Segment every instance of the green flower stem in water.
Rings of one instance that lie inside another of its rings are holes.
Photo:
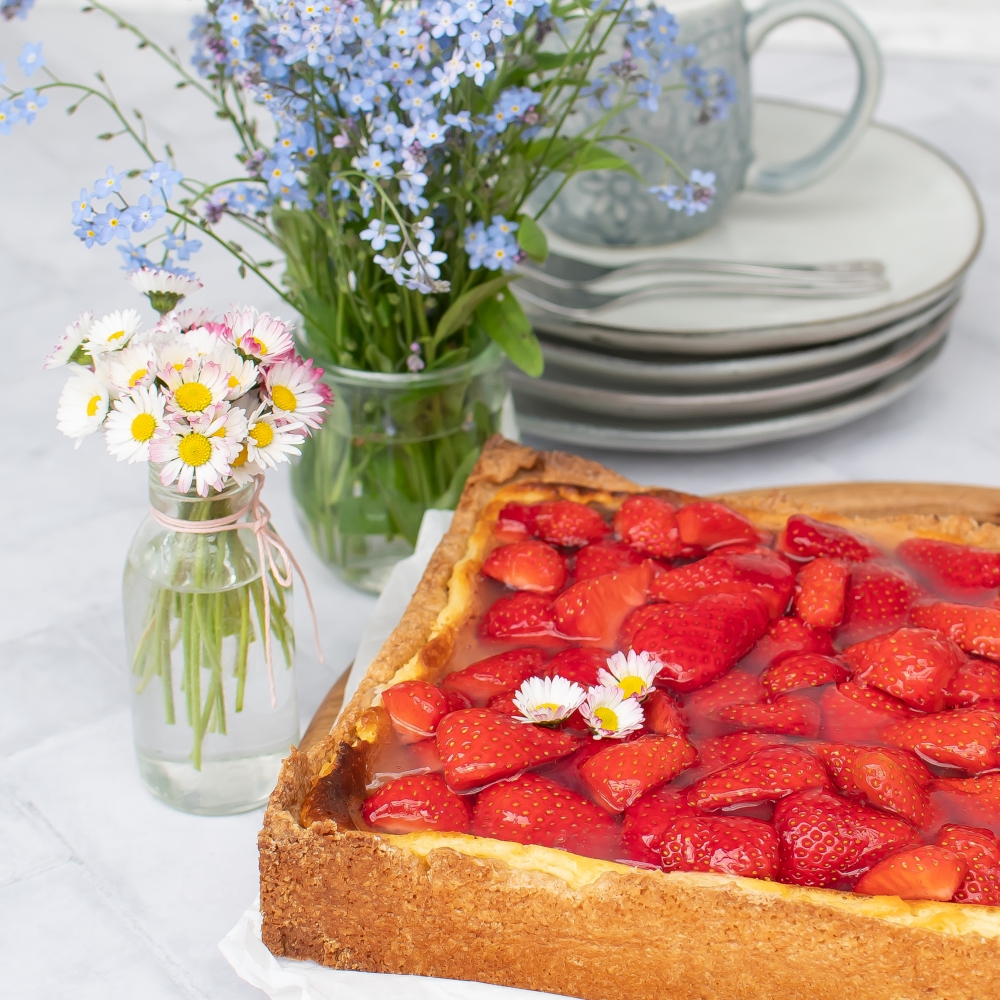
[[[149,601],[148,616],[135,651],[132,667],[140,694],[156,676],[161,682],[166,723],[176,724],[172,656],[180,645],[185,720],[192,733],[191,763],[200,771],[205,736],[209,733],[227,734],[227,706],[225,702],[224,671],[231,669],[237,683],[232,711],[243,712],[250,647],[265,636],[264,579],[269,587],[269,608],[273,659],[279,646],[286,666],[291,669],[295,645],[294,630],[288,618],[287,593],[270,571],[234,588],[211,590],[225,577],[227,559],[244,577],[252,575],[257,565],[245,546],[241,531],[223,531],[213,545],[205,534],[176,534],[175,578],[194,580],[194,591],[158,587]],[[229,635],[236,639],[231,661],[224,662],[224,642]],[[209,517],[209,504],[194,512],[197,520]]]

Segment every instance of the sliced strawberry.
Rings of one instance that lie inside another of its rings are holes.
[[[528,677],[540,675],[545,667],[545,654],[537,648],[527,647],[504,652],[476,662],[465,668],[447,675],[441,682],[441,687],[446,691],[457,691],[466,696],[474,706],[481,706],[497,695],[516,690]]]
[[[879,563],[866,563],[853,566],[846,596],[843,628],[858,639],[884,632],[905,622],[913,604],[920,594],[920,589],[902,569]]]
[[[812,687],[818,687],[828,683],[837,683],[848,679],[849,673],[842,661],[834,657],[808,653],[788,657],[768,667],[761,676],[761,680],[768,693],[772,697],[792,691]]]
[[[1000,702],[1000,667],[986,660],[973,657],[967,660],[960,668],[946,689],[945,696],[947,706],[951,708],[970,706],[980,702]]]
[[[1000,586],[1000,554],[979,548],[930,539],[913,538],[903,542],[896,550],[896,558],[931,585],[939,589],[992,589]]]
[[[363,803],[362,812],[365,823],[374,830],[394,834],[402,834],[430,830],[466,833],[470,828],[470,811],[465,801],[447,786],[443,778],[437,773],[402,777],[388,782]]]
[[[920,846],[902,850],[876,864],[858,880],[854,888],[856,894],[896,896],[902,899],[949,901],[962,884],[967,871],[967,865],[957,854],[937,846]]]
[[[456,690],[451,690],[441,689],[444,695],[447,703],[447,712],[453,712],[465,708],[472,708],[472,701],[463,694]]]
[[[732,765],[745,762],[758,750],[772,746],[786,745],[784,738],[776,735],[753,733],[738,733],[697,742],[700,766],[706,773],[711,773]]]
[[[930,629],[905,627],[850,647],[842,654],[854,670],[854,682],[877,688],[922,711],[931,713],[941,711],[946,705],[946,690],[965,660],[964,655],[954,643]]]
[[[1000,662],[1000,609],[940,602],[934,604],[914,607],[910,618],[916,625],[940,631],[950,638],[964,650]]]
[[[598,512],[583,503],[562,500],[542,503],[534,508],[536,528],[535,532],[542,540],[551,544],[566,547],[581,547],[599,541],[610,533],[610,529]]]
[[[484,562],[481,572],[486,576],[499,581],[514,590],[546,594],[553,594],[561,590],[568,576],[563,558],[553,547],[541,541],[530,539],[495,549]]]
[[[987,826],[996,829],[1000,826],[1000,774],[991,773],[971,778],[953,778],[937,779],[932,782],[931,789],[934,798],[944,804],[948,816],[970,825]]]
[[[730,706],[719,713],[721,719],[740,729],[767,733],[815,737],[820,733],[821,713],[816,701],[801,695],[789,694],[780,696],[772,702],[759,704],[744,704]]]
[[[497,533],[514,538],[528,536],[534,536],[537,532],[536,517],[538,509],[537,505],[526,505],[514,503],[504,505],[499,514],[496,529]]]
[[[682,691],[691,691],[704,686],[728,671],[753,645],[763,633],[767,623],[767,610],[760,598],[753,593],[741,595],[715,594],[687,604],[668,605],[652,622],[636,632],[631,647],[637,652],[649,652],[662,666],[656,683]]]
[[[883,742],[908,749],[933,762],[960,768],[975,773],[1000,766],[1000,716],[992,712],[970,709],[933,714],[898,723],[884,730],[881,736]]]
[[[644,564],[575,584],[558,596],[553,603],[554,620],[561,635],[606,647],[612,645],[625,618],[632,609],[644,604],[651,577],[651,570]]]
[[[748,519],[725,505],[709,501],[700,501],[682,506],[677,512],[676,519],[681,540],[687,545],[698,546],[709,551],[720,546],[747,543],[757,544],[762,536]]]
[[[708,775],[691,786],[687,793],[687,800],[690,805],[704,811],[713,811],[745,802],[776,801],[794,792],[809,788],[830,789],[830,781],[823,763],[814,755],[803,749],[791,746],[773,746],[757,750],[745,761]]]
[[[740,669],[736,669],[720,677],[707,686],[692,693],[685,698],[684,711],[693,729],[703,737],[731,731],[732,727],[725,723],[721,717],[722,711],[736,704],[755,704],[766,700],[766,691],[761,684],[759,678]]]
[[[505,715],[512,716],[520,715],[520,710],[514,702],[513,698],[514,692],[504,692],[489,699],[486,705],[487,709],[498,712]]]
[[[632,548],[643,555],[669,558],[679,554],[681,547],[674,506],[666,501],[656,497],[637,495],[626,499],[614,516],[614,529],[622,540]]]
[[[585,853],[593,852],[600,842],[610,840],[616,833],[614,821],[603,811],[581,795],[547,778],[533,774],[525,774],[513,780],[494,784],[479,795],[473,811],[472,832],[477,836]]]
[[[987,829],[951,824],[945,824],[938,833],[936,844],[959,855],[970,865],[978,860],[994,866],[1000,865],[1000,841],[994,833]]]
[[[823,691],[820,701],[822,719],[821,734],[828,740],[848,742],[872,742],[878,739],[881,732],[901,719],[912,717],[913,713],[908,706],[873,688],[865,688],[849,681]]]
[[[607,668],[608,651],[601,649],[574,647],[557,653],[549,663],[544,672],[547,677],[561,676],[586,688],[597,685],[599,670]]]
[[[859,751],[853,762],[851,772],[853,782],[870,804],[900,815],[918,828],[925,828],[931,816],[929,794],[924,790],[929,779],[922,784],[912,776],[909,770],[900,764],[894,755],[877,749]]]
[[[614,744],[592,756],[580,769],[581,779],[596,802],[611,813],[621,812],[650,790],[671,780],[693,763],[696,758],[695,748],[684,739],[653,735],[647,735],[630,742]]]
[[[516,722],[500,713],[484,709],[464,709],[445,716],[438,725],[436,738],[446,780],[451,788],[457,791],[471,791],[539,764],[569,755],[579,746],[579,741],[563,733]]]
[[[659,735],[684,738],[687,730],[687,725],[685,717],[680,707],[667,692],[660,690],[653,690],[643,701],[644,721],[645,729]]]
[[[779,802],[775,809],[773,823],[779,837],[781,856],[780,881],[807,886],[828,887],[857,876],[894,851],[917,842],[919,838],[912,826],[902,820],[870,807],[853,803],[837,795],[815,788],[791,795]]]
[[[882,747],[878,748],[844,743],[818,743],[810,746],[811,750],[824,761],[828,771],[839,791],[853,797],[865,797],[865,791],[855,779],[853,768],[858,756],[868,751],[875,750],[887,756],[914,781],[920,789],[927,789],[933,776],[924,763],[911,752],[898,748]]]
[[[862,562],[880,556],[880,551],[843,528],[802,515],[793,515],[788,520],[779,538],[779,548],[795,558],[804,559],[827,557],[855,562]]]
[[[622,842],[630,859],[657,866],[661,864],[663,832],[678,818],[699,815],[698,811],[688,804],[682,793],[660,787],[643,796],[625,810],[622,827]]]
[[[776,663],[787,657],[807,653],[814,653],[822,655],[832,655],[834,651],[830,630],[812,628],[796,618],[786,617],[772,620],[768,626],[766,640],[760,644],[768,649],[763,650],[769,663]]]
[[[438,687],[425,681],[412,680],[402,682],[384,690],[382,694],[382,699],[394,729],[403,743],[413,743],[433,736],[438,723],[449,710],[446,697]]]
[[[713,872],[750,878],[771,879],[777,874],[779,863],[779,845],[776,831],[767,823],[744,817],[699,816],[677,818],[662,833],[662,866],[665,871],[688,871]]]
[[[990,830],[949,824],[941,828],[936,842],[937,846],[951,851],[961,857],[968,867],[965,879],[953,898],[957,902],[995,906],[1000,905],[1000,842]]]
[[[601,542],[586,546],[577,553],[574,574],[576,581],[590,579],[641,563],[644,557],[624,542]]]
[[[699,561],[663,574],[655,579],[650,588],[650,597],[655,600],[683,603],[696,600],[708,594],[721,593],[738,594],[752,592],[761,597],[769,609],[770,617],[776,618],[785,612],[794,586],[794,573],[786,563],[769,550],[765,549],[749,553],[729,555],[711,555]]]
[[[673,613],[668,604],[647,604],[634,609],[625,619],[620,630],[617,642],[617,647],[624,650],[632,648],[633,638],[642,628],[660,621],[670,621]]]
[[[825,557],[818,557],[805,565],[798,574],[795,601],[796,614],[803,621],[812,627],[831,628],[840,624],[844,616],[847,585],[849,574],[848,566],[842,561]]]
[[[508,597],[498,599],[484,614],[480,623],[480,634],[485,638],[516,641],[525,638],[555,635],[555,621],[551,599],[545,596],[528,592],[520,592]]]

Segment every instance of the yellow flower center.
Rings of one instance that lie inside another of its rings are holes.
[[[227,385],[229,389],[233,389],[237,387],[240,383],[236,376],[231,374],[228,379]]]
[[[246,464],[248,457],[248,449],[245,443],[241,451],[237,457],[230,463],[233,468],[239,468]]]
[[[536,706],[536,710],[549,710],[554,712],[559,710],[560,706],[554,703],[543,703]]]
[[[101,400],[101,395],[95,395],[89,399],[86,408],[87,417],[92,417],[96,416]]]
[[[212,403],[212,395],[210,390],[200,382],[189,382],[181,385],[175,392],[175,398],[178,405],[186,412],[202,412]]]
[[[178,446],[178,455],[184,463],[193,467],[199,467],[207,463],[211,459],[212,449],[210,441],[205,435],[194,432],[183,437]]]
[[[622,690],[625,697],[629,697],[643,692],[646,686],[642,678],[633,675],[620,679],[617,686]]]
[[[153,436],[156,430],[156,421],[152,414],[146,413],[141,413],[133,419],[131,426],[131,434],[134,440],[141,442],[149,441]]]
[[[122,339],[125,335],[125,330],[124,329],[115,332],[108,336],[108,341],[116,341]]]
[[[617,731],[619,726],[617,714],[611,709],[607,707],[599,707],[594,711],[594,715],[600,723],[602,729],[609,731]]]
[[[277,385],[273,387],[271,395],[273,402],[276,407],[287,412],[294,412],[297,407],[297,399],[294,393],[285,386]]]
[[[146,368],[136,370],[130,377],[128,382],[129,388],[133,388],[144,380],[149,372]]]
[[[249,436],[253,439],[258,447],[264,448],[271,444],[274,438],[274,432],[272,427],[266,422],[260,422],[253,427],[249,432]]]

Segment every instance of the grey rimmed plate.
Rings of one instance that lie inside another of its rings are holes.
[[[840,367],[889,347],[931,323],[957,304],[962,291],[956,289],[927,309],[905,319],[867,334],[830,345],[802,350],[709,361],[692,361],[683,357],[646,360],[613,356],[540,337],[547,373],[562,381],[574,381],[574,376],[599,377],[605,385],[617,383],[652,390],[662,387],[681,388],[723,389],[728,386],[797,377],[822,369]]]
[[[559,443],[601,449],[617,449],[656,453],[696,453],[715,452],[806,436],[836,428],[860,419],[894,403],[914,387],[920,377],[932,363],[942,348],[940,344],[898,373],[850,396],[822,407],[751,421],[654,427],[634,421],[618,420],[594,424],[568,414],[564,410],[529,400],[518,407],[518,422],[523,433]]]
[[[592,317],[568,319],[545,308],[545,303],[518,291],[537,329],[576,342],[636,353],[722,355],[791,348],[846,339],[898,321],[923,310],[956,288],[980,249],[984,220],[976,194],[964,174],[945,156],[914,137],[883,125],[873,125],[848,160],[830,175],[804,191],[778,196],[741,192],[716,226],[694,238],[651,250],[584,247],[551,237],[554,252],[608,267],[656,257],[728,260],[756,263],[804,264],[859,259],[878,259],[884,264],[891,289],[860,298],[792,300],[762,296],[674,295],[642,300]],[[786,159],[822,139],[841,119],[834,111],[760,100],[755,105],[755,145],[764,159]]]
[[[952,315],[949,310],[945,315],[899,342],[884,356],[855,368],[792,384],[714,393],[650,393],[607,388],[591,375],[586,383],[561,381],[544,377],[535,380],[512,368],[508,375],[519,408],[526,397],[580,412],[647,422],[670,420],[711,420],[723,417],[742,417],[783,412],[835,399],[889,377],[936,348],[947,336]]]

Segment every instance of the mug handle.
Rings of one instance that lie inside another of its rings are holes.
[[[839,0],[774,0],[749,15],[745,35],[748,55],[753,55],[768,33],[781,24],[793,19],[808,18],[824,21],[838,30],[852,48],[858,68],[859,78],[858,90],[852,105],[844,120],[830,138],[815,151],[797,160],[785,164],[768,167],[752,163],[748,170],[744,186],[748,190],[775,194],[792,192],[809,186],[837,167],[857,145],[869,123],[880,93],[882,77],[882,62],[876,40],[861,20]]]

